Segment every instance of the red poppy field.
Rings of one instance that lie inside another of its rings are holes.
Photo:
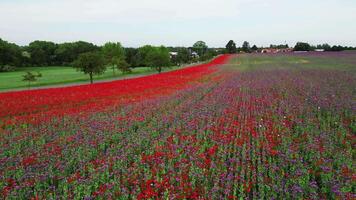
[[[5,199],[297,199],[355,199],[355,185],[356,177],[354,168],[356,79],[355,72],[356,53],[307,53],[298,55],[288,54],[266,55],[221,55],[209,63],[160,74],[138,78],[90,85],[16,92],[0,93],[0,198]]]

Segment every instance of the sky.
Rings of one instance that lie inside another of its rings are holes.
[[[119,42],[128,47],[138,47],[146,44],[172,46],[192,46],[196,41],[201,40],[205,41],[209,47],[224,47],[230,39],[234,40],[239,47],[245,41],[249,41],[251,45],[266,46],[273,44],[286,44],[293,45],[299,41],[308,42],[312,44],[324,43],[356,46],[356,0],[0,0],[0,38],[21,45],[25,45],[35,40],[44,40],[53,41],[58,43],[82,40],[101,45],[108,41]]]

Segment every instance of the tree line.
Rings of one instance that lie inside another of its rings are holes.
[[[209,48],[204,41],[198,41],[190,47],[171,47],[146,45],[138,48],[125,48],[119,43],[108,42],[102,46],[98,46],[92,43],[83,41],[69,42],[59,44],[49,41],[34,41],[26,46],[19,46],[13,43],[10,43],[0,38],[0,72],[5,71],[11,71],[18,67],[45,66],[73,66],[84,73],[89,75],[91,82],[93,82],[93,75],[100,75],[108,69],[112,71],[114,76],[117,69],[123,73],[130,73],[132,68],[139,67],[151,67],[159,73],[163,70],[163,67],[169,67],[175,65],[180,65],[209,60],[217,55],[227,53],[231,54],[241,52],[249,53],[256,52],[262,48],[255,45],[251,47],[248,41],[244,41],[241,47],[237,47],[236,43],[231,39],[224,48]],[[325,44],[314,46],[304,42],[299,42],[294,46],[294,51],[312,51],[316,49],[321,49],[328,51],[356,50],[356,48],[339,46],[332,46]],[[289,48],[288,45],[271,45],[270,48],[275,48],[280,49]]]
[[[180,65],[195,62],[209,60],[220,53],[213,48],[209,48],[204,41],[197,41],[193,46],[188,48],[184,47],[167,47],[161,46],[157,47],[148,45],[138,48],[125,48],[119,43],[115,43],[109,42],[102,46],[98,46],[92,43],[83,41],[69,42],[59,44],[49,41],[34,41],[26,46],[20,46],[16,44],[5,41],[0,38],[0,71],[11,71],[18,67],[29,67],[34,66],[38,67],[43,66],[63,66],[74,65],[81,54],[91,53],[92,54],[99,54],[100,59],[105,61],[105,65],[109,65],[114,74],[116,69],[114,66],[120,66],[120,69],[126,72],[130,72],[130,68],[139,67],[153,67],[160,72],[163,66]],[[174,56],[170,55],[172,51],[178,53]],[[192,53],[198,53],[196,55]]]
[[[339,51],[352,50],[356,50],[356,47],[351,47],[338,45],[334,45],[332,46],[326,43],[324,44],[320,44],[315,46],[305,42],[299,42],[295,45],[294,50],[295,51],[313,51],[319,49],[321,49],[325,51]]]
[[[313,51],[319,49],[321,49],[325,51],[337,51],[352,50],[356,50],[356,47],[352,47],[337,45],[332,46],[326,43],[324,44],[320,44],[315,46],[305,42],[299,42],[294,46],[293,51]],[[251,47],[249,42],[245,41],[243,42],[241,47],[237,47],[236,43],[232,40],[231,40],[227,43],[225,52],[228,53],[237,53],[241,52],[250,53],[266,48],[267,47],[257,47],[255,44]],[[268,48],[279,49],[285,49],[290,47],[286,44],[275,45],[271,44]]]
[[[201,61],[206,61],[223,52],[220,52],[213,48],[209,48],[204,41],[197,41],[193,46],[188,48],[184,47],[171,47],[146,45],[139,48],[125,48],[118,42],[107,42],[102,46],[98,46],[88,42],[81,41],[57,44],[49,41],[36,41],[32,42],[27,46],[20,46],[0,39],[0,72],[12,71],[19,67],[30,67],[34,66],[38,67],[53,66],[72,66],[78,70],[88,75],[92,84],[93,82],[93,76],[103,74],[107,69],[111,70],[114,76],[117,70],[123,73],[130,73],[132,68],[139,67],[150,67],[160,73],[162,72],[164,67],[176,66]],[[28,81],[30,88],[30,83],[37,80],[40,76],[28,72],[24,76],[23,81]]]

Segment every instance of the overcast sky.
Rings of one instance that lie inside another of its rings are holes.
[[[245,39],[252,44],[263,45],[287,43],[293,45],[298,41],[305,41],[314,44],[327,42],[331,44],[351,45],[356,46],[356,0],[0,0],[0,38],[22,45],[25,45],[34,40],[47,40],[58,42],[84,40],[100,45],[108,41],[119,41],[125,46],[137,47],[146,44],[176,46],[191,46],[196,40],[202,40],[212,47],[224,47],[228,40],[233,39],[240,46]]]

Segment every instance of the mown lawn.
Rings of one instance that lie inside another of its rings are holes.
[[[22,81],[24,75],[27,71],[36,72],[40,72],[42,75],[42,77],[38,79],[38,81],[31,83],[31,87],[45,86],[66,84],[75,83],[82,83],[89,82],[89,76],[77,71],[73,68],[68,66],[53,66],[49,67],[34,67],[18,68],[18,70],[13,72],[4,72],[0,73],[0,91],[9,90],[14,89],[27,88],[28,82]],[[119,71],[116,70],[115,75],[114,75],[112,70],[108,68],[108,70],[102,75],[94,77],[94,82],[99,80],[123,78],[132,76],[149,74],[156,73],[154,70],[148,67],[139,67],[133,69],[131,73],[127,74],[123,74]],[[172,67],[170,68],[166,68],[165,71],[177,69],[177,67]]]

